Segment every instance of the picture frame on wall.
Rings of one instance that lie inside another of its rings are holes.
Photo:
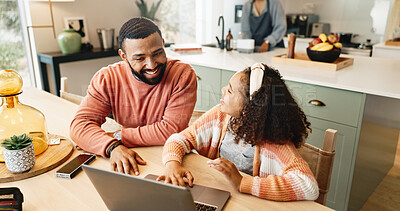
[[[82,36],[82,43],[88,43],[89,41],[89,37],[88,30],[85,17],[66,17],[65,19],[64,17],[65,24],[65,28],[68,29],[73,29]]]

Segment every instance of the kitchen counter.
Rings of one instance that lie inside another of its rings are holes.
[[[286,53],[287,50],[278,48],[273,51],[264,53],[243,54],[236,51],[227,52],[218,48],[204,47],[202,54],[180,54],[167,49],[166,51],[169,58],[179,59],[186,63],[215,68],[233,71],[239,71],[258,62],[262,62],[278,69],[285,80],[293,81],[352,91],[391,98],[400,99],[400,85],[399,81],[400,75],[398,68],[400,65],[400,60],[396,60],[383,58],[376,58],[346,55],[342,54],[341,57],[351,57],[355,59],[353,65],[337,71],[323,70],[283,64],[271,64],[271,57]]]
[[[377,57],[390,58],[400,60],[400,46],[395,46],[387,45],[384,43],[380,43],[373,45],[373,51],[372,55],[373,57]]]
[[[400,52],[400,46],[387,45],[384,43],[379,43],[372,46],[375,48],[379,48],[388,49],[399,50]]]
[[[398,68],[400,64],[400,60],[349,55],[342,54],[341,56],[354,58],[354,65],[335,71],[284,64],[271,63],[271,57],[278,55],[285,54],[288,50],[278,48],[271,52],[247,54],[239,53],[235,51],[227,52],[218,48],[203,47],[203,52],[198,54],[180,54],[166,49],[167,56],[193,65],[198,77],[198,87],[196,109],[201,110],[207,110],[218,103],[221,96],[221,87],[225,86],[232,74],[258,62],[263,62],[279,70],[293,94],[310,121],[313,133],[308,137],[307,142],[318,147],[322,147],[324,131],[329,128],[338,130],[339,134],[336,144],[336,152],[330,187],[327,200],[327,206],[337,210],[359,210],[393,165],[400,128],[400,72]],[[324,102],[327,106],[319,107],[312,106],[309,102],[312,98]]]

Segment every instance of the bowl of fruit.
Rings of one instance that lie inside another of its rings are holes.
[[[337,60],[338,57],[340,56],[342,45],[339,41],[339,39],[337,35],[336,34],[332,34],[328,36],[324,34],[320,34],[318,38],[314,38],[309,44],[309,46],[307,49],[307,54],[310,59],[310,60],[314,61],[331,63]]]

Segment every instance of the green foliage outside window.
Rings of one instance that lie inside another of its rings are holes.
[[[21,25],[18,8],[17,0],[7,0],[5,1],[1,0],[0,3],[0,60],[0,70],[5,69],[11,69],[19,71],[26,68],[26,61],[23,41],[21,31]]]
[[[150,19],[154,21],[158,21],[159,20],[155,17],[158,9],[162,1],[163,0],[159,0],[155,5],[154,3],[150,6],[152,7],[148,9],[147,3],[143,0],[139,0],[141,1],[136,1],[135,3],[139,9],[142,17],[145,17]]]
[[[18,70],[23,67],[23,66],[19,60],[20,59],[24,59],[25,57],[24,47],[22,43],[23,42],[18,42],[14,43],[0,43],[0,69],[9,69]]]

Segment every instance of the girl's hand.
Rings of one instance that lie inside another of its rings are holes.
[[[187,178],[188,183],[191,188],[193,185],[193,181],[194,179],[190,171],[182,167],[178,161],[170,161],[166,163],[166,168],[165,166],[164,174],[158,177],[156,181],[165,180],[165,183],[171,183],[174,185],[185,187],[185,183],[183,179],[183,178]]]
[[[230,181],[234,188],[235,188],[238,190],[239,190],[241,181],[243,177],[239,172],[234,164],[228,160],[223,158],[218,158],[214,160],[207,161],[208,166],[213,168],[219,171]]]

